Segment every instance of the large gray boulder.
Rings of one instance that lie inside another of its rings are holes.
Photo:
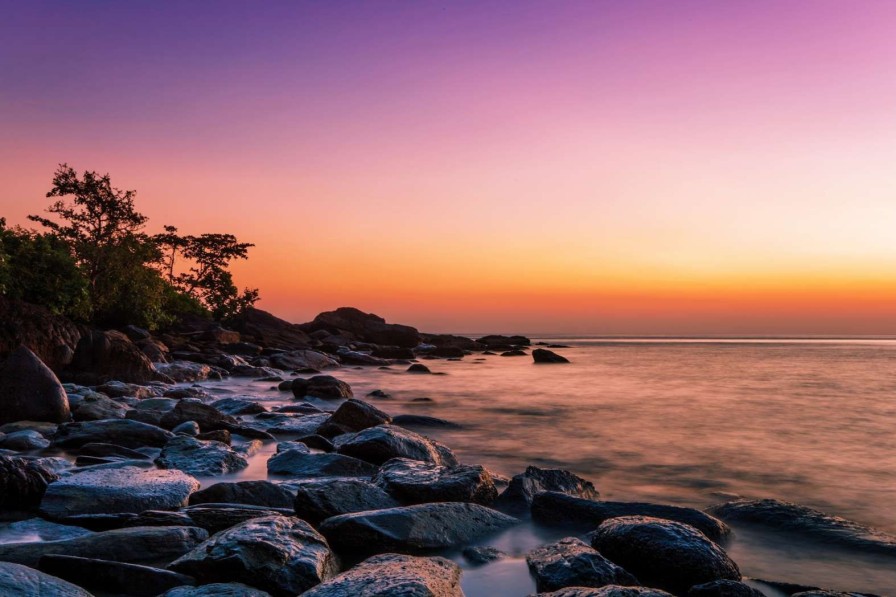
[[[163,448],[159,456],[155,461],[156,465],[164,469],[177,469],[190,475],[207,477],[233,473],[245,469],[249,463],[247,459],[226,444],[216,441],[204,441],[188,436],[178,436],[169,441]]]
[[[92,597],[91,593],[77,586],[66,581],[23,565],[7,562],[0,562],[0,595],[7,597]]]
[[[379,510],[401,506],[400,503],[382,489],[364,479],[340,479],[316,479],[300,483],[296,487],[296,495],[294,501],[294,508],[296,515],[312,524],[316,524],[327,518],[338,515],[371,510]]]
[[[19,346],[0,367],[0,424],[26,420],[60,423],[69,421],[71,417],[67,395],[56,375],[27,347]]]
[[[478,465],[439,466],[435,464],[402,458],[395,458],[384,463],[374,477],[373,481],[405,504],[416,504],[430,502],[473,502],[489,506],[498,495],[492,475],[483,467]]]
[[[531,509],[533,519],[541,525],[567,527],[588,533],[607,519],[625,516],[645,516],[669,520],[685,524],[696,528],[713,541],[720,542],[730,534],[730,528],[723,522],[699,510],[685,507],[651,503],[598,501],[583,499],[557,492],[540,492],[534,498]]]
[[[107,419],[103,420],[79,422],[61,425],[52,440],[56,446],[64,449],[77,448],[90,443],[101,443],[118,445],[127,448],[162,447],[175,435],[154,425],[128,419]]]
[[[407,458],[447,466],[459,464],[450,449],[426,437],[404,428],[392,425],[380,425],[362,430],[339,445],[338,452],[375,464],[380,465],[393,458]]]
[[[86,514],[101,514],[138,513],[148,510],[172,510],[186,505],[189,495],[199,488],[199,481],[180,471],[147,469],[131,466],[120,468],[103,468],[73,473],[49,484],[40,506],[41,513],[52,519],[57,519]]]
[[[150,565],[160,562],[169,562],[186,553],[208,538],[208,533],[204,530],[196,527],[178,526],[160,526],[156,527],[140,527],[116,529],[64,540],[37,542],[0,544],[0,561],[13,562],[36,568],[43,556],[54,554]]]
[[[192,551],[170,564],[169,569],[192,576],[203,582],[229,581],[245,583],[266,591],[275,596],[293,597],[330,578],[338,572],[339,564],[336,556],[330,549],[325,539],[303,520],[280,516],[273,516],[250,520],[215,535]]]
[[[526,559],[530,571],[536,582],[536,588],[541,592],[552,591],[571,586],[592,587],[600,587],[611,584],[615,585],[634,586],[639,584],[636,578],[623,569],[606,558],[579,539],[570,537],[535,549],[527,554]]]
[[[411,597],[463,597],[463,592],[460,586],[461,569],[454,563],[442,557],[418,557],[396,554],[385,554],[372,557],[303,594],[303,597],[388,597],[392,596]]]
[[[58,478],[57,474],[36,460],[17,457],[11,457],[0,455],[0,510],[28,510],[36,507],[40,504],[49,484]]]
[[[466,544],[514,525],[518,520],[477,504],[463,503],[433,503],[340,515],[324,520],[319,528],[337,551],[361,555],[369,555],[388,552],[406,553],[445,548]]]
[[[618,517],[612,518],[602,523],[592,535],[592,546],[605,556],[639,578],[641,582],[677,594],[685,594],[691,586],[718,580],[742,580],[737,566],[721,548],[692,526],[663,519],[639,516]]]

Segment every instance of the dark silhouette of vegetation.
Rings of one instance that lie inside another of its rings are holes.
[[[112,187],[110,176],[86,170],[82,176],[66,164],[61,164],[55,173],[47,197],[59,198],[46,209],[50,217],[32,215],[28,218],[47,229],[42,233],[17,227],[7,228],[4,220],[0,219],[0,295],[46,306],[56,313],[103,326],[134,324],[154,329],[168,325],[186,314],[202,315],[222,320],[238,315],[258,299],[258,290],[238,290],[227,267],[235,259],[246,259],[251,243],[240,243],[232,234],[202,234],[198,236],[180,236],[174,226],[165,226],[162,234],[150,235],[144,231],[147,219],[135,206],[136,191]]]

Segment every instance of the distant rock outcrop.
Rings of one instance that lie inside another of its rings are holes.
[[[250,308],[229,323],[232,328],[240,333],[242,340],[270,348],[276,348],[292,350],[310,347],[311,342],[310,338],[300,325],[288,322],[260,309]]]
[[[347,332],[358,340],[376,344],[409,348],[415,347],[420,341],[420,334],[418,330],[410,326],[386,323],[384,319],[376,315],[365,313],[355,308],[349,307],[342,307],[335,310],[319,314],[312,322],[301,324],[300,328],[309,333],[323,330],[332,334],[341,334]]]

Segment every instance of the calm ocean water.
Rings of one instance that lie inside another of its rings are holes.
[[[392,394],[392,400],[368,399],[390,414],[413,413],[440,417],[462,424],[462,429],[424,432],[450,446],[465,463],[480,463],[508,477],[531,465],[569,469],[593,481],[606,500],[647,500],[702,508],[735,497],[776,498],[810,506],[896,535],[896,340],[610,340],[562,338],[569,348],[555,350],[572,360],[571,365],[534,365],[530,357],[468,356],[461,361],[424,361],[437,375],[410,375],[401,366],[390,370],[344,368],[333,373],[351,384],[357,398],[377,388]],[[896,596],[896,566],[893,559],[876,558],[833,548],[825,548],[766,531],[736,528],[736,537],[727,548],[746,576]],[[511,553],[511,559],[475,569],[462,562],[467,596],[517,596],[535,592],[522,557],[530,548],[559,536],[526,524],[488,542]],[[214,393],[255,395],[274,405],[285,398],[268,384],[239,379],[204,384]],[[273,446],[267,447],[238,478],[266,478],[265,462]],[[426,396],[431,402],[413,401]]]

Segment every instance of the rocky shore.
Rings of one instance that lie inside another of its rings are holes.
[[[410,428],[450,426],[453,422],[417,415],[390,416],[372,404],[379,396],[358,398],[339,376],[340,367],[385,367],[410,374],[433,374],[425,363],[484,355],[531,358],[533,365],[570,363],[566,358],[521,336],[466,337],[430,334],[349,308],[323,313],[307,324],[292,324],[252,308],[228,329],[204,320],[184,322],[178,329],[155,335],[139,328],[91,331],[30,306],[4,302],[0,346],[0,595],[273,596],[462,596],[460,566],[443,556],[459,554],[479,566],[505,557],[488,539],[525,521],[568,534],[525,554],[538,595],[556,597],[724,597],[856,595],[745,577],[725,549],[734,536],[729,525],[762,525],[889,557],[896,555],[896,537],[800,506],[770,500],[729,502],[704,511],[665,504],[603,501],[593,483],[570,472],[531,466],[508,480],[478,464],[461,462],[450,448]],[[193,383],[232,376],[266,380],[288,404],[271,409],[251,397],[215,398]],[[268,480],[207,482],[212,478],[239,472],[265,447],[275,446],[266,464]]]

